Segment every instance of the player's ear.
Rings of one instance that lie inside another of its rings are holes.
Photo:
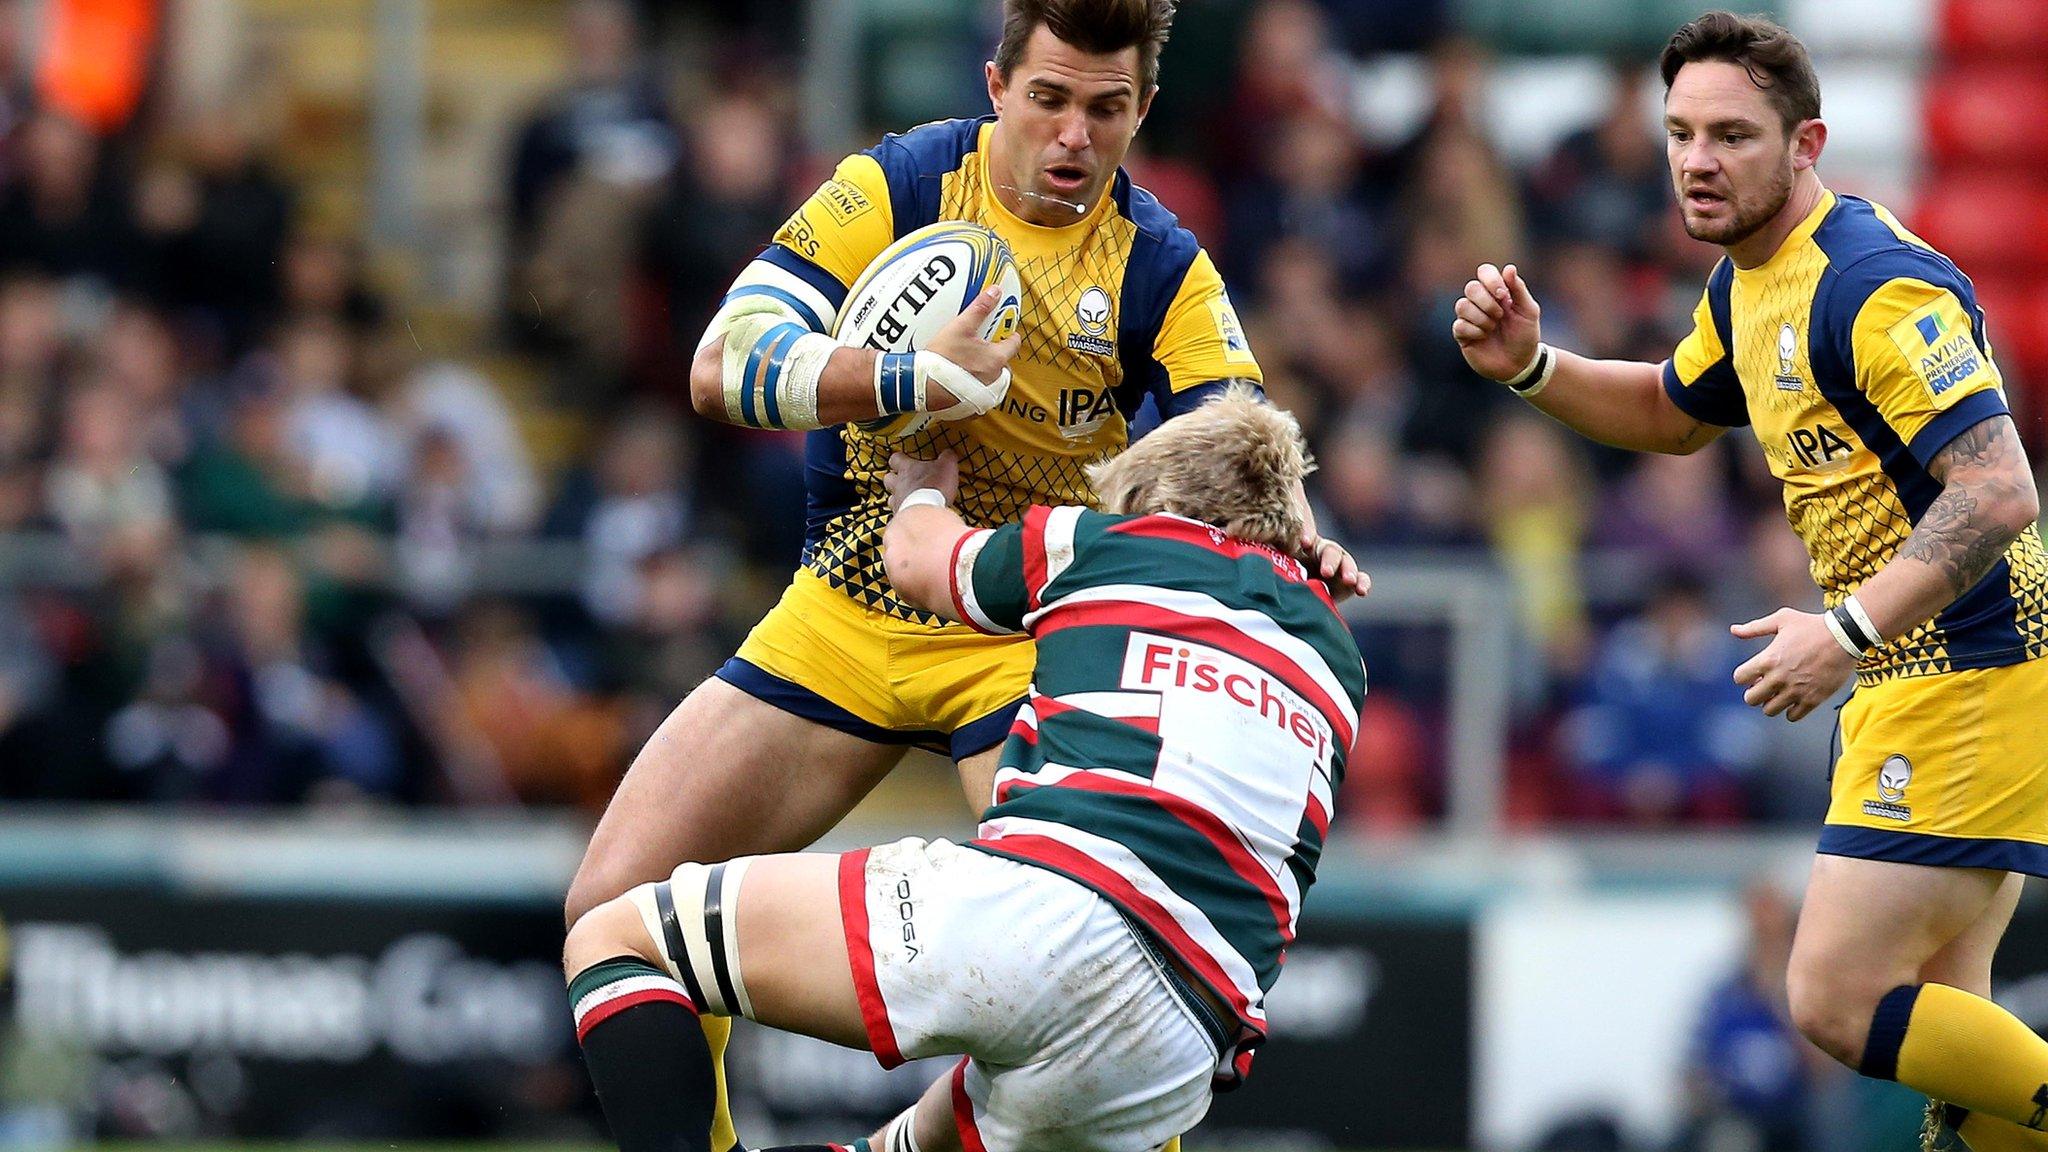
[[[993,111],[1000,114],[1006,84],[994,60],[985,61],[985,77],[987,88]]]
[[[1827,137],[1827,125],[1818,118],[1803,121],[1795,127],[1793,135],[1793,159],[1795,171],[1814,167],[1824,149]]]
[[[1159,89],[1156,84],[1146,90],[1138,103],[1137,112],[1137,124],[1141,125],[1146,117]]]

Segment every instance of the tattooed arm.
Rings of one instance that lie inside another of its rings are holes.
[[[1929,471],[1944,487],[1893,559],[1855,592],[1884,639],[1896,638],[1931,618],[1985,577],[2013,541],[2039,514],[2033,480],[2010,417],[2001,415],[1979,422],[1956,437],[1930,462]],[[1745,688],[1745,700],[1770,715],[1784,714],[1796,721],[1820,706],[1851,675],[1855,662],[1828,632],[1822,616],[1786,608],[1759,619],[1735,625],[1731,631],[1742,639],[1770,638],[1771,644],[1735,670],[1735,681]]]
[[[1977,423],[1956,437],[1930,462],[1929,471],[1944,486],[1892,561],[1858,590],[1857,597],[1887,640],[1902,634],[1932,617],[1980,581],[2000,559],[2014,539],[2040,515],[2033,475],[2010,417],[2002,414]]]

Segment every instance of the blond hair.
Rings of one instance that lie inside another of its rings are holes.
[[[1292,551],[1305,528],[1304,511],[1296,497],[1300,482],[1314,467],[1294,417],[1264,402],[1250,385],[1235,384],[1194,411],[1167,421],[1118,456],[1089,468],[1089,477],[1106,511],[1122,514],[1168,513],[1206,522],[1238,538]]]

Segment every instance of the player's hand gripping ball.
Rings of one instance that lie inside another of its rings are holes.
[[[990,287],[998,289],[998,300],[977,334],[982,340],[996,344],[1016,332],[1021,318],[1021,281],[1009,246],[991,230],[967,221],[942,221],[911,232],[881,252],[853,284],[841,308],[832,334],[840,344],[891,353],[921,350]],[[861,423],[863,428],[887,439],[900,439],[920,430],[935,417],[929,412],[913,412]]]

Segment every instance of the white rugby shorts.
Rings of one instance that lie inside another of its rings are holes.
[[[911,838],[841,856],[839,894],[854,979],[872,1048],[885,1068],[916,1058],[957,1053],[966,1057],[953,1073],[954,1114],[967,1152],[1147,1152],[1194,1127],[1209,1108],[1220,1052],[1191,1005],[1116,908],[1096,892],[1057,873],[943,841]]]

